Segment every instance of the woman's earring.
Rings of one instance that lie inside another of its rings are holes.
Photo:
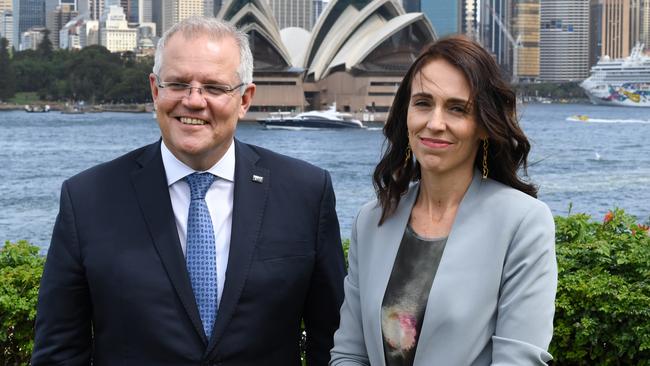
[[[483,150],[482,171],[482,179],[487,179],[489,170],[488,169],[488,164],[487,160],[488,154],[488,140],[487,138],[481,141],[483,141]]]
[[[406,169],[411,160],[411,150],[410,145],[407,145],[406,151],[406,155],[404,161],[404,168]]]

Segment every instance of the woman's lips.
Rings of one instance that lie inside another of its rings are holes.
[[[420,140],[422,144],[428,147],[438,149],[445,148],[451,145],[452,143],[446,140],[440,139],[429,138],[425,138],[421,137]]]

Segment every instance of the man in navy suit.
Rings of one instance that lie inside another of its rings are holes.
[[[272,365],[283,366],[300,365],[301,321],[306,329],[306,356],[308,365],[327,365],[343,297],[344,264],[334,195],[329,174],[320,168],[234,139],[237,120],[246,114],[255,91],[252,76],[253,60],[246,35],[231,26],[211,18],[190,18],[170,28],[158,44],[154,69],[149,78],[162,140],[76,175],[63,183],[60,206],[40,288],[32,365]],[[187,177],[195,173],[209,173],[216,177],[205,194],[214,240],[212,278],[216,293],[215,320],[207,324],[190,273],[187,252],[193,250],[189,240],[190,190]]]

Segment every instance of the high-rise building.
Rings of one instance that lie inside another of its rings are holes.
[[[512,23],[512,0],[483,0],[482,3],[479,39],[483,46],[494,55],[497,62],[506,73],[512,74],[513,70],[513,43],[510,38],[516,40],[517,34],[513,34]]]
[[[466,34],[472,37],[476,36],[478,24],[478,15],[477,0],[429,0],[420,2],[420,11],[424,13],[431,22],[438,37],[442,37],[446,35],[461,33]]]
[[[0,13],[0,37],[8,39],[8,48],[11,48],[13,45],[13,16],[11,10],[2,10]]]
[[[13,4],[14,28],[14,45],[19,45],[22,35],[22,33],[34,27],[45,27],[45,0],[14,0]],[[36,36],[35,33],[32,33],[26,38],[30,41],[34,40]]]
[[[620,58],[628,56],[631,48],[630,42],[631,38],[631,2],[634,0],[603,0],[602,17],[602,42],[601,55],[607,55],[613,58]]]
[[[152,0],[138,0],[138,23],[151,23],[153,18]]]
[[[81,41],[80,33],[85,21],[83,16],[78,16],[68,22],[63,26],[59,32],[59,45],[58,45],[60,49],[74,49],[78,50],[82,48]]]
[[[49,38],[54,48],[57,49],[59,48],[59,41],[60,31],[69,21],[78,16],[78,12],[74,8],[74,4],[65,3],[57,6],[54,10],[47,14],[46,23],[46,27],[49,31]]]
[[[13,31],[14,33],[13,24],[13,5],[12,0],[0,0],[0,37],[8,39],[8,47],[9,49],[13,46],[14,42]]]
[[[589,45],[589,66],[591,67],[597,63],[601,55],[602,44],[603,10],[603,0],[591,0],[590,5],[590,19],[589,32],[590,36]]]
[[[80,46],[83,48],[91,45],[95,45],[99,44],[99,20],[87,20],[82,24],[79,32],[80,42]]]
[[[269,4],[273,11],[273,14],[277,22],[279,29],[282,29],[290,27],[299,27],[307,30],[311,30],[315,24],[314,19],[314,0],[268,0]]]
[[[517,59],[513,61],[513,75],[516,80],[523,81],[532,81],[538,79],[540,74],[540,23],[541,19],[540,8],[540,0],[514,0],[512,18],[511,36],[516,41],[516,49],[513,49],[513,58],[516,54]]]
[[[214,0],[204,0],[203,8],[204,10],[203,16],[213,17],[215,15],[214,10]]]
[[[156,23],[156,35],[161,36],[163,28],[162,25],[163,24],[162,19],[163,19],[162,0],[151,0],[151,22]]]
[[[12,11],[13,9],[13,7],[12,0],[0,0],[0,12],[5,11]]]
[[[99,36],[100,44],[112,52],[134,51],[137,46],[137,29],[129,28],[125,13],[121,6],[112,5],[105,9],[105,14],[101,17],[99,28],[100,33]]]
[[[637,43],[642,42],[643,28],[643,11],[645,0],[630,0],[630,46],[633,47]]]
[[[127,22],[133,23],[137,23],[139,20],[139,0],[120,0],[119,5],[123,8],[126,18]]]
[[[635,44],[640,43],[646,44],[649,39],[650,33],[650,0],[600,0],[601,16],[600,21],[602,25],[600,31],[601,45],[599,56],[607,55],[613,58],[623,58],[629,56],[632,48]]]
[[[542,0],[541,5],[540,56],[540,79],[546,81],[576,81],[585,79],[589,72],[589,24],[590,0]]]
[[[84,15],[88,19],[95,20],[99,21],[104,12],[104,10],[107,6],[104,0],[77,0],[77,9],[79,14]],[[114,5],[119,5],[119,0],[118,2]]]
[[[169,29],[173,25],[189,17],[197,15],[204,15],[204,0],[162,0],[162,31],[163,33]]]
[[[38,26],[40,27],[34,27],[30,28],[21,34],[20,41],[20,51],[31,49],[32,50],[37,50],[39,44],[44,40],[46,28]]]
[[[641,37],[640,42],[644,44],[646,49],[650,49],[650,0],[641,0]]]

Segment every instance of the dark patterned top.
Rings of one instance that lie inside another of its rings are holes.
[[[417,235],[412,228],[408,225],[402,238],[383,300],[382,307],[382,329],[386,366],[412,366],[414,359],[421,328],[431,287],[443,253],[447,238],[424,238]]]

